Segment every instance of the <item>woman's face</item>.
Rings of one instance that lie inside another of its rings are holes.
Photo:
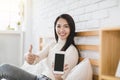
[[[57,21],[56,26],[56,32],[58,36],[58,38],[59,38],[63,40],[67,39],[68,35],[69,37],[70,31],[70,27],[65,19],[61,18]]]

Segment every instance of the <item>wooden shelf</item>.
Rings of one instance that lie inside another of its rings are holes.
[[[113,75],[103,75],[101,76],[103,80],[120,80],[120,78],[116,77]]]
[[[115,28],[117,27],[113,28],[109,28],[101,29],[100,32],[100,80],[120,80],[120,78],[118,78],[114,76],[116,72],[118,63],[120,58],[120,27]]]

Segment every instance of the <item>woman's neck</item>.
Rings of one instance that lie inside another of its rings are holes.
[[[63,39],[58,39],[58,43],[63,44],[67,43],[66,42],[66,39],[62,40]]]

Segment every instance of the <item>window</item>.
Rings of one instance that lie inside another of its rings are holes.
[[[23,0],[0,0],[0,30],[5,30],[9,28],[12,29],[16,29],[17,26],[19,22],[22,23],[23,22],[24,12],[24,4]]]

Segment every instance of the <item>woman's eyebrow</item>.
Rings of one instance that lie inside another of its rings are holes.
[[[64,24],[67,25],[69,24]]]
[[[70,25],[67,24],[63,24],[68,26]]]
[[[69,24],[63,24],[63,25],[67,26],[65,25],[69,26]],[[57,24],[55,25],[62,25],[59,23]]]

